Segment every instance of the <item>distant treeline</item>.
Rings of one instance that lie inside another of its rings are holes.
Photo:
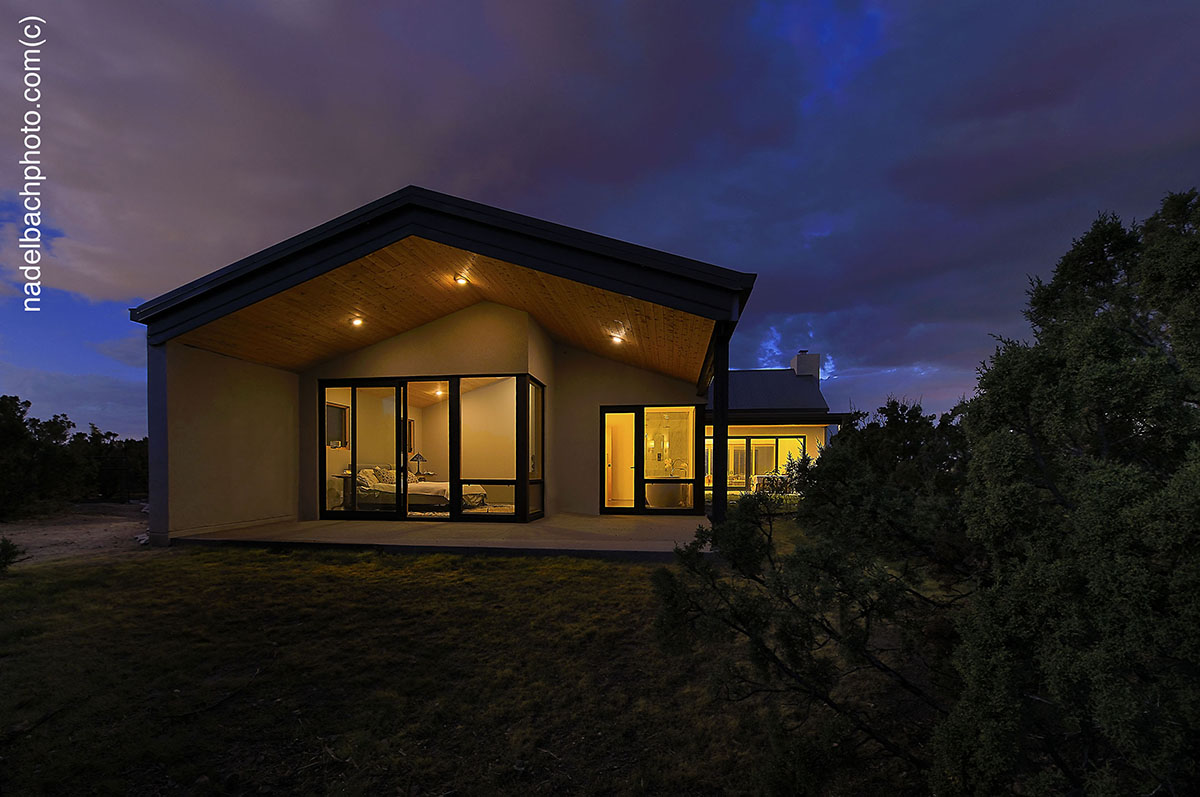
[[[45,421],[27,416],[31,403],[14,396],[0,396],[0,521],[74,502],[100,500],[121,502],[148,496],[148,440],[119,439],[116,433],[102,431],[91,423],[88,432],[73,432],[75,425],[66,415],[56,415]]]

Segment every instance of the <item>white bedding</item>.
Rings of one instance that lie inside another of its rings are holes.
[[[359,471],[358,484],[358,490],[361,495],[371,491],[382,494],[396,494],[398,486],[396,482],[396,471],[391,471],[392,483],[381,481],[375,478],[376,469],[372,467],[365,467]],[[409,494],[439,497],[449,501],[449,482],[409,482],[407,486]],[[479,497],[486,500],[486,490],[480,485],[464,484],[462,490],[464,498]],[[364,478],[370,481],[369,487],[363,483]]]
[[[410,494],[416,494],[438,496],[449,500],[449,482],[432,482],[426,481],[424,482],[416,482],[408,484],[408,490]],[[481,485],[463,484],[463,495],[487,495],[485,490]],[[388,487],[394,493],[396,485],[377,485],[377,487]]]

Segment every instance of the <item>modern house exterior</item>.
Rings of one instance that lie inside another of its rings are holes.
[[[727,347],[756,277],[410,186],[131,309],[131,319],[147,325],[152,543],[166,544],[170,535],[290,520],[341,519],[528,521],[556,513],[704,514],[707,496],[720,517],[730,490],[753,489],[753,478],[782,453],[813,453],[839,416],[829,413],[814,375],[789,371],[729,372]],[[758,397],[769,379],[769,396],[792,403],[773,414]]]
[[[728,412],[726,485],[730,494],[754,491],[770,486],[770,477],[784,472],[790,457],[798,460],[807,455],[814,459],[847,416],[842,413],[831,413],[820,389],[820,355],[801,349],[786,369],[730,370],[729,375],[729,408]],[[705,484],[711,501],[714,426],[712,404],[712,387],[705,419]]]

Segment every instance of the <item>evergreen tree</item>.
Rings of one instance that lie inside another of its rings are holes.
[[[963,642],[955,657],[965,683],[963,695],[939,733],[935,782],[942,791],[990,794],[1015,788],[1024,794],[1069,791],[1103,794],[1196,793],[1200,786],[1200,468],[1200,200],[1194,191],[1170,196],[1147,222],[1126,228],[1115,216],[1103,215],[1060,261],[1050,282],[1034,281],[1026,314],[1033,328],[1033,343],[1004,340],[980,374],[977,394],[966,409],[964,428],[973,451],[964,506],[968,534],[988,551],[988,568],[960,626]]]

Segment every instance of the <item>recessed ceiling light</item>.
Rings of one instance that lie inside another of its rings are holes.
[[[623,338],[617,335],[612,335],[611,337],[612,343],[619,344],[624,342]]]
[[[457,284],[462,285],[466,285],[470,283],[467,277],[461,274],[455,276],[454,280]]]
[[[352,319],[350,323],[355,326],[361,326],[363,323],[363,319],[357,317]]]
[[[435,392],[435,396],[439,396],[443,395],[443,391],[441,389],[437,389]]]

